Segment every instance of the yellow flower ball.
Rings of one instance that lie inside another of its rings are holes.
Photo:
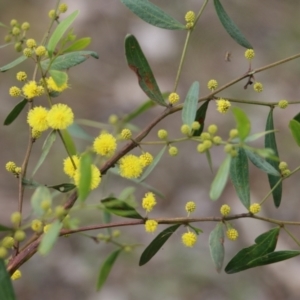
[[[178,152],[178,148],[174,146],[171,146],[168,151],[170,156],[177,156]]]
[[[48,126],[54,129],[59,130],[65,129],[72,124],[74,119],[74,115],[70,107],[64,104],[57,104],[53,105],[48,113],[47,118]]]
[[[98,187],[101,182],[101,175],[100,171],[95,165],[91,165],[91,179],[90,190],[92,190]],[[78,186],[80,181],[80,173],[79,169],[80,168],[76,169],[75,173],[73,179],[74,177],[74,182],[76,186]]]
[[[8,172],[14,172],[15,168],[16,168],[16,164],[14,162],[10,161],[6,163],[5,167]]]
[[[252,214],[256,214],[260,212],[261,208],[261,205],[257,203],[253,203],[255,204],[250,205],[249,210]]]
[[[123,129],[121,133],[121,135],[122,139],[127,140],[129,140],[132,136],[132,134],[131,130],[127,129]]]
[[[219,112],[224,114],[225,113],[228,111],[231,105],[231,103],[227,100],[220,98],[222,99],[217,100],[216,103],[217,107],[217,111],[219,111]]]
[[[289,104],[287,100],[280,100],[278,103],[278,107],[282,109],[284,109],[289,106],[287,105]]]
[[[48,77],[50,78],[46,78],[47,87],[49,91],[61,92],[63,91],[69,87],[67,83],[68,82],[64,82],[62,85],[58,86],[55,81],[54,81],[52,77]]]
[[[192,11],[188,11],[185,15],[185,21],[188,22],[193,22],[195,21],[195,17],[196,17],[194,12]]]
[[[93,146],[94,153],[95,152],[100,155],[109,157],[113,155],[114,154],[117,147],[117,145],[116,140],[114,136],[108,133],[104,132],[105,133],[101,133],[94,141]]]
[[[208,89],[213,91],[214,90],[218,87],[218,82],[216,80],[212,79],[213,80],[209,80],[207,85]]]
[[[63,3],[59,5],[58,10],[59,12],[64,13],[67,11],[68,7],[68,5],[64,3]]]
[[[167,138],[168,136],[168,132],[166,130],[162,129],[160,129],[157,134],[159,139],[163,140]]]
[[[231,210],[230,206],[226,204],[225,204],[221,206],[220,211],[223,216],[225,216],[229,215],[229,214]]]
[[[245,52],[245,58],[248,60],[252,60],[254,58],[255,54],[255,53],[253,49],[247,49]]]
[[[197,240],[197,235],[193,232],[187,232],[182,235],[182,243],[187,247],[193,247],[195,244]]]
[[[185,134],[183,135],[189,136],[191,133],[191,129],[189,125],[185,124],[184,123],[181,127],[181,133]]]
[[[23,93],[26,97],[27,99],[31,99],[35,97],[40,96],[43,94],[44,89],[39,87],[36,81],[29,81],[29,82],[25,84],[22,88]]]
[[[226,233],[229,240],[235,241],[238,237],[239,235],[237,230],[233,228],[229,229],[228,229]]]
[[[16,270],[11,276],[11,280],[17,280],[21,278],[22,276],[22,274],[20,270]]]
[[[151,164],[153,160],[153,156],[148,152],[144,152],[139,158],[140,158],[142,166],[145,167]]]
[[[20,81],[25,81],[27,79],[27,75],[26,72],[21,71],[17,73],[16,76],[17,80]]]
[[[79,165],[80,159],[77,155],[73,155],[71,160],[70,156],[63,160],[63,169],[64,173],[68,175],[68,176],[72,178],[74,176],[75,172]],[[74,162],[75,166],[73,164]]]
[[[45,55],[47,51],[45,47],[43,46],[38,46],[35,50],[35,54],[39,57],[40,57]]]
[[[175,104],[180,100],[180,96],[176,93],[174,92],[170,94],[168,98],[168,99],[170,103],[171,104]]]
[[[39,106],[37,107],[35,107],[28,112],[27,121],[30,127],[41,132],[42,132],[48,129],[49,127],[47,119],[48,115],[48,111],[46,108]]]
[[[32,220],[31,224],[31,228],[34,232],[38,232],[38,233],[42,231],[43,229],[43,225],[42,221],[38,219],[33,219],[35,220]]]
[[[37,45],[35,40],[33,39],[27,39],[26,44],[27,47],[31,49],[35,48],[36,46]]]
[[[154,220],[147,220],[145,223],[145,228],[146,232],[152,233],[156,231],[158,224],[158,222]]]
[[[157,203],[156,201],[155,194],[151,193],[153,192],[148,192],[148,194],[147,192],[142,200],[142,206],[144,210],[145,208],[146,212],[148,212],[152,211],[152,210]]]
[[[195,202],[191,201],[190,201],[188,202],[187,202],[185,206],[185,210],[189,213],[191,213],[195,211],[196,210],[196,206]]]
[[[142,174],[143,170],[143,166],[139,157],[138,157],[134,155],[130,154],[123,157],[119,160],[119,164],[120,174],[122,177],[129,178],[137,178]]]
[[[258,92],[262,92],[263,91],[263,87],[262,83],[258,82],[256,82],[253,86],[254,91]]]

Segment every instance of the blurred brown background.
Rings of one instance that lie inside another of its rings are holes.
[[[184,229],[180,229],[151,261],[143,267],[138,266],[139,255],[155,235],[145,235],[143,227],[123,228],[120,240],[142,243],[132,254],[123,254],[117,262],[103,290],[99,294],[94,290],[99,267],[105,258],[114,248],[110,245],[97,244],[79,235],[60,240],[47,258],[36,255],[21,268],[23,275],[22,279],[14,283],[19,300],[58,299],[79,300],[118,299],[122,300],[151,299],[179,300],[186,299],[252,299],[300,299],[298,258],[232,275],[217,274],[211,261],[208,246],[208,236],[215,223],[196,224],[204,230],[193,250],[181,245],[180,237]],[[135,34],[151,66],[162,91],[172,91],[186,32],[159,29],[143,22],[118,1],[67,1],[69,13],[78,9],[80,14],[74,25],[74,31],[78,37],[92,36],[92,43],[89,48],[99,53],[99,60],[91,59],[69,71],[71,88],[62,94],[57,100],[71,105],[77,118],[87,118],[104,123],[112,113],[122,116],[134,109],[147,98],[139,88],[136,77],[126,64],[124,53],[124,38],[127,33]],[[219,216],[219,206],[225,203],[231,204],[234,213],[246,212],[238,200],[230,182],[219,201],[213,202],[208,198],[209,188],[214,175],[210,171],[205,156],[197,153],[195,143],[178,144],[180,154],[173,159],[166,154],[160,164],[146,181],[164,194],[166,199],[158,199],[158,206],[151,216],[156,217],[185,216],[184,207],[186,201],[193,200],[199,205],[194,216]],[[299,52],[299,20],[300,2],[293,0],[238,1],[222,0],[224,7],[256,50],[253,68],[260,67]],[[199,80],[202,95],[207,94],[206,82],[214,77],[222,85],[246,72],[248,67],[243,49],[228,36],[217,18],[211,1],[192,36],[178,90],[183,100],[192,81]],[[3,169],[5,164],[10,159],[21,165],[27,144],[26,113],[22,114],[12,125],[1,128],[1,147],[0,224],[8,224],[10,214],[17,209],[17,181]],[[299,59],[256,75],[256,80],[264,83],[264,91],[260,94],[255,93],[251,87],[244,91],[244,82],[239,83],[217,96],[266,101],[299,100],[299,83],[300,70]],[[28,36],[40,41],[48,25],[48,11],[54,7],[56,1],[18,0],[0,0],[0,21],[7,24],[14,18],[20,22],[29,21],[31,26]],[[275,109],[275,123],[281,160],[287,161],[292,170],[299,165],[299,149],[294,142],[288,129],[288,122],[299,110],[298,106],[291,106],[284,110]],[[297,187],[299,174],[284,182],[283,200],[280,209],[275,209],[270,198],[264,206],[261,215],[286,220],[299,220],[299,193]],[[236,243],[225,241],[226,252],[225,265],[237,251],[252,244],[256,236],[272,228],[271,224],[245,219],[233,223],[240,233],[240,238]],[[66,155],[58,139],[49,158],[36,175],[37,181],[47,184],[57,184],[67,180],[62,171],[62,160]],[[26,63],[0,75],[1,123],[18,101],[8,95],[9,87],[18,84],[15,79],[15,73],[23,69],[32,75],[33,64]],[[157,5],[182,22],[187,10],[198,11],[203,1],[152,0]],[[96,203],[111,192],[117,194],[132,183],[111,175],[100,188],[92,193],[88,203]],[[251,202],[259,202],[268,191],[267,176],[251,166]],[[208,112],[206,124],[216,123],[220,129],[220,135],[226,138],[230,129],[234,127],[232,114],[219,115],[212,102]],[[264,130],[268,108],[240,105],[251,117],[253,134]],[[158,129],[166,128],[174,138],[180,136],[181,117],[178,113],[169,117],[156,127],[147,139],[154,140]],[[158,106],[135,120],[134,124],[142,128],[163,110]],[[1,49],[0,62],[1,67],[18,56],[11,46]],[[100,211],[81,213],[82,224],[99,223]],[[298,249],[291,239],[282,231],[277,249]],[[43,138],[35,144],[29,167],[29,175],[38,160],[43,142]],[[224,157],[223,149],[215,148],[212,152],[215,172]],[[138,202],[147,190],[136,185],[135,195]],[[26,194],[25,212],[29,215],[31,189]],[[83,151],[87,144],[81,140],[76,140],[79,151]],[[224,61],[226,51],[232,52],[231,63]],[[148,147],[153,154],[159,152],[160,147]],[[98,134],[98,130],[86,128],[92,135]],[[299,231],[296,227],[290,229],[299,237]],[[5,29],[0,28],[0,36],[6,36]],[[263,140],[254,145],[263,148]],[[41,98],[38,103],[46,100]]]

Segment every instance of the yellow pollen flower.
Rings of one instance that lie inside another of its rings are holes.
[[[153,156],[148,152],[144,152],[139,158],[140,158],[142,166],[145,167],[151,164],[153,160]]]
[[[212,79],[210,81],[209,79],[207,86],[209,90],[215,90],[218,86],[218,82],[216,80]]]
[[[148,212],[152,211],[153,207],[157,204],[155,196],[156,195],[151,192],[147,192],[142,200],[142,205],[143,209],[144,209]]]
[[[230,206],[226,204],[225,204],[221,206],[220,211],[223,216],[225,216],[229,215],[229,214],[231,210]]]
[[[255,204],[250,205],[249,211],[253,214],[255,214],[259,213],[261,209],[261,205],[257,203],[253,203]]]
[[[196,206],[195,202],[191,201],[190,201],[186,203],[185,210],[189,213],[191,213],[195,211],[196,210]]]
[[[262,83],[258,82],[256,82],[253,86],[254,91],[258,92],[262,92],[263,91],[263,87]]]
[[[72,157],[74,163],[76,167],[76,169],[74,167],[74,166],[70,157],[67,157],[63,162],[63,169],[64,173],[68,175],[68,176],[72,178],[74,176],[75,172],[79,165],[80,160],[78,156],[77,155],[73,155]]]
[[[226,113],[230,107],[231,105],[231,103],[227,100],[220,98],[222,99],[217,100],[216,102],[217,106],[217,110],[221,113]]]
[[[108,156],[108,157],[113,155],[117,147],[117,145],[116,140],[114,136],[108,133],[101,133],[94,141],[93,146],[93,150],[98,154],[104,156]]]
[[[152,233],[156,231],[158,224],[158,222],[154,220],[147,220],[145,223],[145,228],[146,232]]]
[[[92,190],[98,187],[101,181],[101,175],[100,171],[95,165],[91,165],[91,182],[90,189]],[[80,173],[79,168],[75,170],[74,178],[74,182],[77,187],[79,185],[80,177]]]
[[[22,276],[22,274],[20,270],[16,270],[11,276],[12,281],[13,280],[17,280],[21,278]]]
[[[197,235],[193,232],[187,232],[182,235],[182,240],[183,244],[187,247],[193,247],[197,240]]]
[[[143,170],[143,166],[139,157],[129,154],[131,155],[127,155],[121,158],[119,162],[120,174],[122,177],[129,178],[138,178],[141,174]]]
[[[6,163],[5,167],[8,172],[14,172],[15,168],[16,168],[16,164],[14,162],[10,161],[7,163]]]
[[[235,241],[238,237],[239,235],[237,230],[233,228],[229,229],[228,229],[226,233],[229,240]]]
[[[21,71],[17,73],[16,76],[17,80],[20,81],[25,81],[27,78],[27,74],[25,72]]]
[[[22,89],[23,92],[27,99],[31,99],[37,96],[39,96],[41,95],[41,91],[38,86],[36,81],[30,81],[24,85]]]
[[[49,126],[50,127],[54,129],[65,129],[72,124],[74,119],[74,115],[71,109],[71,108],[64,104],[54,104],[48,113],[47,119]]]
[[[46,108],[39,106],[40,107],[35,107],[28,112],[27,121],[31,128],[32,127],[34,129],[39,131],[42,132],[48,129],[49,126],[47,121],[48,111]]]
[[[248,60],[252,60],[254,58],[255,54],[255,53],[253,49],[247,49],[245,52],[245,58]]]
[[[170,94],[168,98],[169,102],[172,104],[176,104],[180,99],[179,95],[176,93],[174,92]]]

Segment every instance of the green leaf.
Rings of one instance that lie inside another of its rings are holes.
[[[56,190],[62,193],[66,193],[76,188],[76,185],[69,183],[64,183],[62,184],[50,186],[47,187],[50,188],[51,188]]]
[[[1,22],[0,21],[0,26],[3,27],[8,28],[8,26]]]
[[[53,247],[56,241],[59,236],[60,231],[63,225],[59,220],[57,220],[52,223],[49,229],[43,236],[40,244],[38,248],[38,252],[42,255],[47,255]]]
[[[293,136],[293,137],[299,147],[300,145],[300,124],[297,120],[293,119],[289,121],[289,127]]]
[[[155,78],[144,54],[136,38],[132,35],[127,35],[125,39],[125,49],[126,57],[128,65],[133,71],[137,75],[139,84],[141,88],[146,94],[149,98],[158,104],[163,106],[167,106],[167,105],[156,82]]]
[[[230,172],[230,177],[233,184],[235,188],[237,194],[242,204],[248,209],[249,209],[250,203],[250,196],[249,175],[248,160],[244,149],[243,148],[239,148],[237,149],[238,155],[234,157],[231,159]]]
[[[213,229],[209,236],[209,245],[211,257],[215,265],[217,272],[221,272],[223,264],[224,260],[224,252],[225,254],[224,245],[224,236],[223,223],[221,222],[217,223],[216,227]]]
[[[51,194],[48,188],[44,186],[39,186],[35,191],[32,196],[31,199],[31,203],[34,213],[39,217],[43,216],[45,212],[42,208],[41,205],[44,200],[50,201],[50,205],[52,203],[52,199]]]
[[[114,197],[109,197],[102,200],[101,201],[105,208],[105,210],[112,214],[123,217],[127,218],[140,219],[144,219],[134,208],[125,202]]]
[[[208,148],[205,152],[208,163],[211,171],[213,174],[213,168],[211,156],[210,151]]]
[[[4,72],[18,65],[27,59],[27,57],[23,55],[12,62],[0,68],[0,71],[3,72]]]
[[[239,137],[242,140],[240,141],[244,141],[247,137],[249,134],[251,130],[251,125],[250,121],[247,116],[243,110],[237,107],[233,107],[232,110],[233,113],[236,121],[236,126],[238,131]]]
[[[158,154],[153,160],[152,162],[143,173],[141,177],[137,180],[140,182],[144,181],[147,178],[157,165],[161,159],[167,147],[168,146],[164,146]]]
[[[83,62],[89,58],[89,57],[93,57],[97,59],[98,59],[98,55],[96,52],[90,51],[78,51],[74,52],[68,53],[55,57],[54,61],[51,61],[51,65],[50,69],[55,70],[65,70],[75,66]],[[50,60],[48,59],[41,62],[41,65],[44,70],[47,70],[49,66]]]
[[[91,38],[90,37],[86,37],[77,40],[67,48],[65,49],[64,49],[63,53],[65,53],[69,52],[82,50],[86,48],[91,42]]]
[[[153,240],[143,252],[140,258],[139,265],[140,267],[148,262],[149,262],[165,243],[169,238],[181,225],[182,224],[178,224],[171,226],[166,229],[157,235],[155,239]]]
[[[190,126],[194,121],[196,116],[198,103],[199,95],[199,82],[195,81],[191,86],[188,92],[183,105],[182,114],[182,118],[183,124],[186,124]]]
[[[72,24],[78,15],[79,13],[79,11],[75,11],[65,19],[58,24],[51,36],[48,42],[47,48],[50,59],[58,43],[63,36],[64,34],[67,30]]]
[[[8,43],[0,46],[0,49],[10,45],[15,44],[12,42],[10,43]]]
[[[245,140],[245,142],[251,142],[256,140],[270,133],[275,132],[275,130],[268,130],[270,131],[266,131],[258,133],[248,136]]]
[[[269,174],[276,176],[280,176],[280,173],[269,163],[264,159],[258,155],[254,152],[250,150],[246,149],[244,149],[248,158],[253,164],[254,165],[261,170]]]
[[[135,14],[143,20],[148,23],[157,27],[171,30],[186,29],[185,25],[182,24],[159,8],[150,2],[146,0],[121,0],[122,3],[127,7]]]
[[[9,231],[14,231],[14,229],[12,228],[10,228],[6,226],[0,224],[0,232]]]
[[[148,100],[141,105],[135,110],[126,116],[122,121],[125,123],[129,122],[149,109],[155,106],[157,104],[151,100]]]
[[[10,276],[7,271],[6,268],[6,266],[3,259],[0,259],[0,299],[7,300],[16,300],[16,299],[13,287],[11,281]]]
[[[28,102],[26,99],[24,99],[16,105],[6,118],[4,122],[4,125],[10,125],[18,116],[22,111]]]
[[[300,122],[300,113],[298,113],[293,119],[299,122]]]
[[[72,155],[76,155],[77,153],[75,144],[72,138],[70,133],[69,132],[69,126],[68,129],[61,130],[61,133],[63,137],[65,146],[67,150],[68,153]]]
[[[83,201],[86,199],[90,192],[91,183],[92,177],[92,159],[90,155],[91,154],[86,153],[81,156],[79,169],[80,175],[78,189],[79,200]]]
[[[245,270],[253,267],[251,262],[256,259],[264,256],[267,254],[271,253],[275,250],[280,229],[277,227],[267,232],[262,234],[255,239],[255,244],[247,248],[243,249],[236,254],[227,265],[225,269],[225,273],[231,274]]]
[[[273,132],[265,136],[265,148],[269,148],[273,150],[275,156],[279,157],[277,147],[275,135],[275,133]],[[282,183],[281,183],[272,191],[273,199],[274,203],[276,207],[279,207],[281,202],[282,192]],[[266,124],[266,131],[270,130],[274,130],[273,115],[273,109],[271,109],[268,116]],[[268,174],[268,178],[270,187],[272,189],[277,183],[281,178],[280,176],[276,176]],[[278,162],[271,159],[267,159],[268,164],[269,163],[280,173],[279,169],[279,165]]]
[[[31,180],[33,179],[22,178],[22,185],[27,187],[28,188],[32,188],[36,189],[38,187],[43,185],[37,182],[38,181]]]
[[[231,156],[228,154],[225,159],[222,163],[218,170],[218,171],[212,183],[210,190],[210,198],[213,200],[217,200],[220,196],[222,193],[227,181],[230,169]]]
[[[199,228],[195,227],[190,224],[186,225],[190,228],[198,235],[201,233],[203,233],[203,230]]]
[[[111,253],[106,259],[101,267],[98,278],[97,282],[97,286],[96,288],[98,292],[102,287],[106,281],[111,270],[117,258],[121,252],[123,250],[119,249]]]
[[[63,85],[67,83],[68,79],[68,75],[64,72],[63,72],[56,70],[49,70],[49,72],[53,80],[57,86],[59,88],[63,86]]]
[[[214,4],[216,11],[217,14],[220,21],[227,32],[238,44],[248,49],[253,49],[252,45],[250,44],[242,34],[239,29],[236,25],[227,14],[220,2],[219,0],[214,0]]]
[[[88,141],[93,141],[93,137],[88,134],[83,128],[76,123],[75,122],[69,126],[68,129],[67,129],[70,135],[76,138],[82,139]]]
[[[208,106],[208,105],[210,101],[211,100],[207,100],[199,107],[196,114],[195,121],[198,121],[201,126],[199,130],[194,131],[193,136],[200,136],[203,131],[205,123],[204,125],[204,123]]]
[[[47,137],[43,145],[42,150],[41,156],[35,167],[33,171],[32,176],[33,177],[36,172],[42,164],[46,158],[52,146],[56,139],[56,132],[54,129]]]

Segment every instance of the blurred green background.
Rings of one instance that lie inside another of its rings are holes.
[[[36,255],[21,267],[23,278],[13,283],[19,300],[60,299],[84,300],[112,299],[129,300],[142,299],[189,300],[204,299],[257,299],[292,300],[300,298],[299,281],[299,262],[298,258],[232,275],[216,272],[210,258],[208,246],[208,236],[215,223],[196,224],[204,230],[194,249],[186,249],[181,243],[180,238],[185,229],[181,228],[149,263],[142,267],[138,266],[139,256],[155,235],[145,234],[143,226],[120,228],[122,232],[120,240],[143,244],[132,253],[121,255],[101,293],[95,291],[96,280],[99,268],[104,259],[115,247],[98,243],[79,235],[60,240],[47,258]],[[105,123],[111,114],[122,116],[136,108],[147,99],[137,84],[136,75],[127,67],[124,52],[124,39],[127,32],[135,35],[146,55],[162,91],[172,91],[186,32],[159,29],[145,23],[128,10],[120,1],[101,1],[68,0],[69,12],[80,9],[80,14],[74,25],[74,31],[77,37],[93,37],[89,49],[99,53],[98,61],[92,58],[68,71],[71,87],[56,100],[71,105],[77,119],[86,118]],[[147,182],[165,195],[165,199],[158,199],[158,204],[151,217],[185,216],[184,206],[186,202],[192,200],[198,204],[194,217],[218,216],[220,206],[225,203],[231,205],[235,214],[245,212],[229,182],[219,201],[213,203],[209,198],[209,187],[214,176],[209,169],[205,156],[197,153],[195,143],[178,144],[180,154],[174,158],[166,155],[152,174],[148,177]],[[300,2],[293,0],[238,1],[222,0],[224,7],[254,47],[256,54],[252,67],[257,68],[297,53],[299,49],[300,28],[298,24],[299,20]],[[222,85],[245,73],[249,64],[244,58],[244,50],[229,37],[218,20],[211,0],[192,35],[178,90],[183,100],[193,80],[200,81],[201,95],[209,93],[206,87],[208,80],[214,78]],[[27,144],[26,115],[24,111],[11,126],[2,126],[0,131],[1,149],[0,163],[2,170],[0,180],[0,224],[9,224],[10,214],[17,209],[17,181],[3,169],[5,164],[10,159],[21,165]],[[218,96],[261,101],[299,100],[299,84],[300,70],[299,59],[255,75],[256,80],[263,83],[264,91],[258,95],[251,87],[244,91],[244,82],[240,82]],[[32,26],[27,36],[40,41],[49,23],[48,11],[54,8],[55,1],[19,0],[0,0],[0,22],[7,24],[14,18],[21,22],[28,21]],[[287,161],[291,169],[299,165],[299,151],[288,129],[288,122],[300,109],[296,105],[283,110],[276,109],[274,113],[279,152],[282,160]],[[270,198],[264,206],[261,215],[286,220],[299,220],[299,194],[298,189],[299,173],[284,182],[283,200],[280,209],[275,209]],[[272,228],[270,224],[258,221],[242,219],[232,222],[241,234],[238,242],[225,241],[226,254],[225,264],[243,247],[250,246],[258,235]],[[51,185],[65,182],[67,178],[62,171],[62,161],[67,155],[57,140],[49,158],[35,176],[40,182]],[[9,88],[16,84],[15,73],[22,70],[32,74],[34,64],[25,64],[0,75],[1,125],[18,100],[7,95]],[[157,0],[151,1],[182,22],[188,10],[198,11],[203,1]],[[109,174],[109,180],[105,177],[102,187],[92,193],[88,203],[97,203],[112,192],[117,195],[132,183]],[[259,202],[269,190],[267,176],[251,166],[251,202]],[[220,136],[226,138],[234,123],[232,114],[220,115],[212,102],[207,115],[206,124],[218,124]],[[246,111],[252,121],[252,133],[264,131],[268,108],[238,105]],[[164,120],[156,126],[147,139],[154,140],[158,129],[166,128],[174,138],[180,136],[181,115],[177,113]],[[161,112],[162,108],[157,107],[136,119],[134,124],[142,128]],[[100,211],[88,211],[78,215],[82,220],[82,225],[100,223]],[[0,62],[1,67],[18,57],[12,46],[1,49]],[[277,249],[297,249],[296,244],[283,232],[279,239]],[[29,167],[30,175],[39,157],[44,138],[35,143]],[[215,173],[225,155],[221,148],[213,148],[212,155]],[[29,190],[25,194],[25,215],[30,215],[30,197],[33,191]],[[136,185],[135,197],[139,204],[146,189]],[[79,151],[83,151],[87,145],[82,141],[76,140]],[[160,146],[146,148],[154,154],[159,152]],[[231,52],[231,62],[225,62],[225,52]],[[100,130],[87,128],[88,132],[96,136]],[[263,148],[263,141],[259,140],[254,145]],[[300,231],[296,227],[290,229],[298,236]],[[5,29],[0,28],[0,36],[6,36]],[[45,98],[38,98],[37,103],[42,104]]]

